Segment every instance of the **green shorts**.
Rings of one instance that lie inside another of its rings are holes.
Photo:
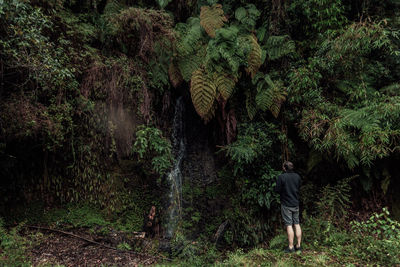
[[[299,224],[299,207],[289,207],[282,205],[281,206],[281,212],[282,216],[285,226],[287,226],[295,224]]]

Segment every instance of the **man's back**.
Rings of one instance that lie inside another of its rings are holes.
[[[276,192],[280,193],[281,199],[281,204],[288,207],[295,207],[299,206],[299,189],[301,184],[301,180],[300,176],[296,173],[289,171],[278,176],[277,182],[275,190]]]

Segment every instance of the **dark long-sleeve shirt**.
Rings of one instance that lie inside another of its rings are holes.
[[[276,184],[275,191],[280,194],[281,204],[288,207],[295,207],[299,206],[299,191],[301,183],[301,179],[299,175],[296,173],[288,171],[288,172],[282,174],[278,176]]]

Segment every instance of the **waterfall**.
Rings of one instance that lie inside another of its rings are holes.
[[[172,170],[168,173],[167,178],[169,185],[169,200],[167,214],[166,235],[167,239],[172,237],[181,218],[182,212],[182,176],[181,167],[182,163],[185,153],[186,147],[185,147],[184,124],[184,105],[183,98],[179,97],[176,102],[173,124],[172,142],[175,159],[174,164]]]

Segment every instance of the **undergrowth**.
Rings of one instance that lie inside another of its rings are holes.
[[[19,234],[20,229],[23,225],[22,224],[9,230],[4,227],[4,221],[0,216],[0,266],[9,267],[15,267],[20,266],[22,267],[27,266],[27,267],[31,266],[28,259],[26,255],[26,251],[29,244],[28,240],[20,235]]]

